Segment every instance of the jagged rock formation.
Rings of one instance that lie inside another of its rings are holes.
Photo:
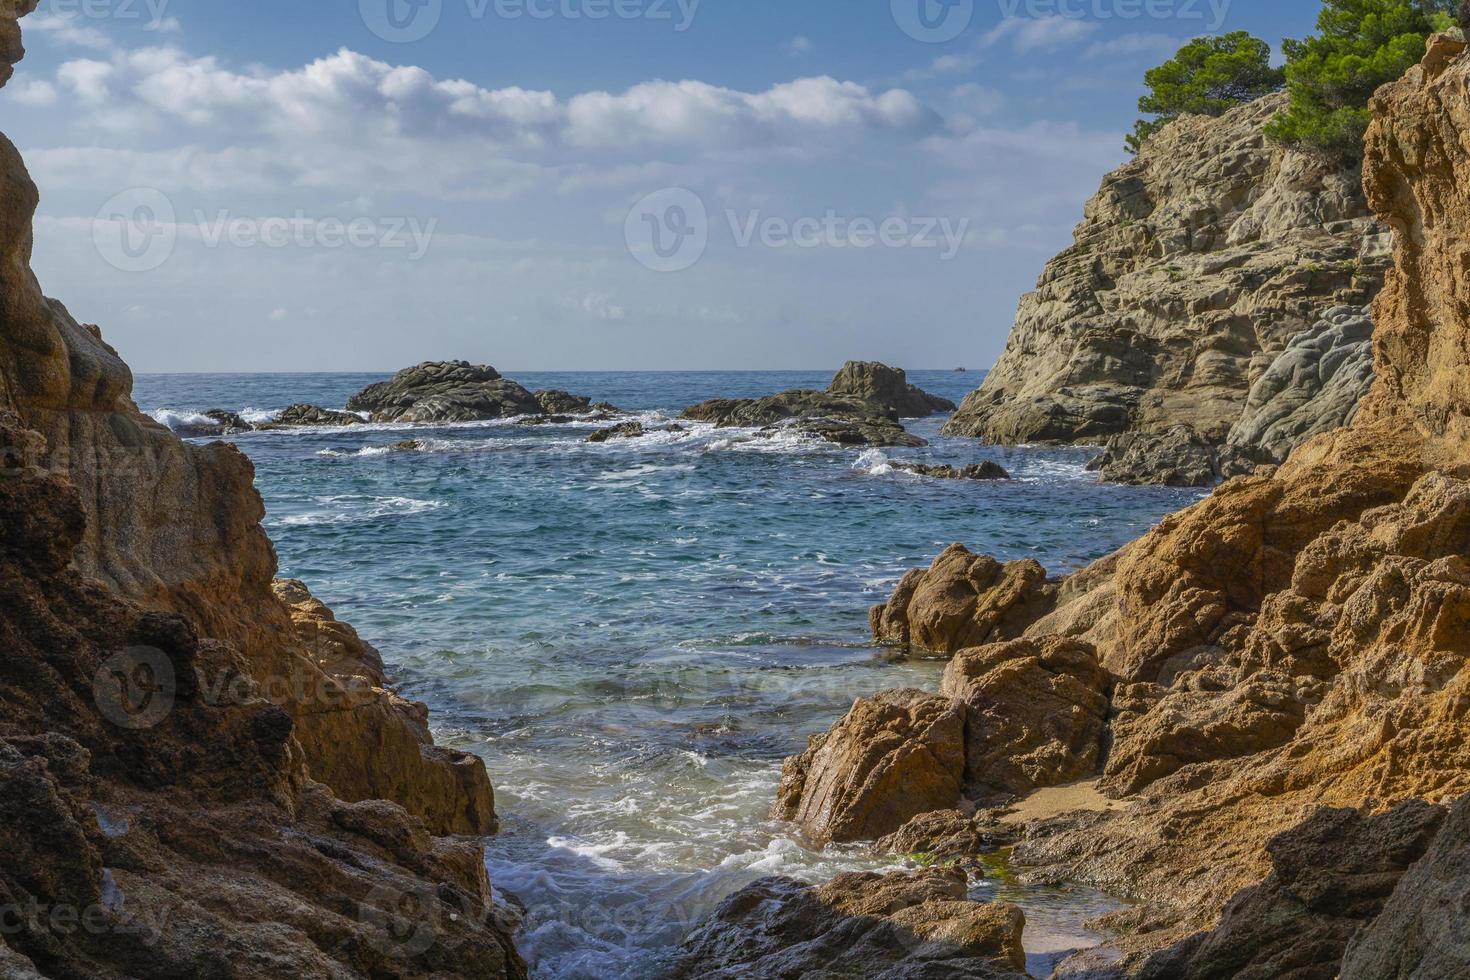
[[[1155,136],[1136,159],[1106,178],[1098,195],[1089,202],[1072,246],[1047,265],[1036,291],[1023,299],[1008,347],[980,389],[965,400],[945,432],[1002,443],[1044,441],[1098,443],[1127,432],[1152,437],[1185,425],[1204,444],[1219,447],[1243,416],[1250,390],[1270,361],[1335,305],[1367,303],[1379,288],[1389,252],[1388,236],[1366,207],[1357,170],[1270,144],[1261,131],[1286,98],[1278,94],[1215,118],[1185,117]]]
[[[379,658],[318,606],[301,614],[320,625],[307,639],[272,586],[276,565],[249,461],[228,445],[189,446],[139,412],[130,398],[132,374],[95,328],[77,325],[60,303],[44,298],[29,265],[37,191],[12,143],[0,135],[0,641],[0,802],[0,904],[95,912],[106,927],[61,935],[46,918],[0,936],[6,967],[56,976],[342,976],[347,974],[525,976],[505,926],[494,918],[479,841],[432,835],[481,834],[494,827],[489,783],[480,759],[432,746],[423,712],[385,688]],[[0,3],[0,40],[7,66],[19,53],[17,19],[35,3]],[[423,913],[406,945],[393,922],[414,899]]]
[[[1056,816],[1024,827],[1013,858],[1042,880],[1074,879],[1135,896],[1140,903],[1111,919],[1124,932],[1111,950],[1063,965],[1057,976],[1197,978],[1235,976],[1460,976],[1470,955],[1447,910],[1464,897],[1464,801],[1434,838],[1442,807],[1470,794],[1470,334],[1470,61],[1463,39],[1432,38],[1425,62],[1375,96],[1364,171],[1368,200],[1396,233],[1395,264],[1375,305],[1375,382],[1350,426],[1310,438],[1280,468],[1233,481],[1106,560],[1059,585],[1052,608],[1025,627],[1027,643],[1080,644],[1093,649],[1113,684],[1107,754],[1094,768],[1115,807]],[[895,839],[989,834],[987,827],[959,828],[950,814],[901,830]],[[968,730],[967,757],[1003,751],[1004,729],[992,740]],[[988,646],[964,659],[999,656]]]
[[[1219,481],[1221,469],[1217,447],[1204,439],[1190,426],[1179,425],[1162,432],[1131,432],[1111,437],[1105,445],[1103,453],[1091,462],[1088,468],[1099,473],[1104,481],[1121,484],[1190,487],[1212,486]]]
[[[1040,564],[1031,559],[1002,565],[990,557],[975,555],[959,543],[944,551],[927,570],[912,570],[901,581],[889,601],[870,610],[870,625],[875,642],[913,652],[949,656],[960,650],[1021,637],[1028,627],[1055,606],[1057,592]]]
[[[856,976],[980,980],[1022,980],[1026,975],[1022,936],[1025,916],[1014,906],[968,901],[965,874],[948,868],[903,874],[843,874],[819,889],[785,878],[763,878],[734,895],[719,908],[708,923],[689,937],[673,976],[706,980],[743,980],[756,977],[822,977]]]
[[[349,426],[363,424],[364,420],[358,415],[348,412],[340,412],[306,404],[295,404],[281,411],[270,423],[256,427],[262,429],[331,426]]]
[[[927,442],[904,431],[900,418],[922,416],[952,409],[954,404],[923,392],[908,382],[904,371],[869,362],[850,362],[841,369],[825,392],[794,390],[759,399],[715,399],[691,407],[682,414],[683,419],[712,423],[720,427],[759,428],[763,436],[794,431],[843,445],[889,447],[924,447]]]

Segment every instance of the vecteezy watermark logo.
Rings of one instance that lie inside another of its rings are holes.
[[[858,250],[885,249],[935,250],[941,262],[954,259],[969,239],[971,220],[967,218],[900,216],[883,217],[845,216],[831,209],[820,216],[770,216],[759,210],[740,211],[728,208],[723,215],[734,248]],[[711,222],[705,202],[694,192],[681,188],[670,188],[646,196],[629,211],[624,228],[627,247],[637,261],[656,272],[677,272],[689,269],[706,253],[716,222]]]
[[[892,15],[898,26],[908,35],[918,41],[935,44],[946,43],[960,36],[971,24],[975,10],[975,0],[890,0]]]
[[[443,0],[359,0],[359,9],[364,23],[373,34],[390,43],[410,43],[421,40],[429,35],[439,23],[443,10]]]
[[[1143,19],[1162,21],[1201,22],[1206,30],[1213,32],[1220,30],[1227,22],[1233,0],[996,0],[1003,19],[1063,20],[1132,21]]]
[[[670,23],[678,34],[688,31],[692,26],[702,0],[463,0],[467,17],[472,21],[495,20],[516,21],[527,19],[537,21],[566,20],[602,21],[612,18],[626,21],[639,20]],[[442,17],[444,0],[359,0],[360,13],[366,26],[379,38],[394,43],[410,43],[427,37],[438,25]]]
[[[113,197],[100,208],[94,219],[92,229],[94,245],[102,258],[117,269],[127,272],[145,272],[157,269],[170,258],[177,242],[176,212],[169,198],[157,189],[142,187],[127,190]]]
[[[166,29],[169,23],[166,13],[170,0],[49,0],[39,7],[40,14],[65,21],[83,19],[88,20],[144,21],[143,30],[156,31]]]
[[[93,680],[94,701],[103,717],[113,724],[129,730],[151,729],[165,719],[173,707],[177,689],[173,664],[162,650],[147,646],[136,646],[123,649],[115,653],[100,666]]]
[[[664,273],[684,271],[696,264],[704,254],[709,242],[709,219],[703,200],[694,192],[681,188],[669,188],[646,196],[632,207],[625,221],[625,240],[631,254],[644,266],[654,271]]]

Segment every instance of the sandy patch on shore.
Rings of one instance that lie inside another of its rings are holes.
[[[1116,808],[1119,803],[1104,796],[1099,792],[1097,779],[1065,786],[1042,789],[1015,804],[1011,811],[1001,818],[1001,822],[1007,824],[1021,824],[1078,811],[1104,811]]]

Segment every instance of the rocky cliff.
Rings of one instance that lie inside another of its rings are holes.
[[[1057,586],[1018,641],[959,650],[941,691],[968,717],[963,742],[948,737],[925,757],[960,748],[966,794],[983,809],[972,819],[948,809],[918,818],[890,839],[907,848],[926,837],[1015,845],[1014,858],[1040,880],[1079,879],[1135,897],[1139,904],[1111,920],[1127,936],[1108,951],[1076,957],[1058,976],[1188,978],[1254,976],[1401,978],[1470,975],[1470,954],[1445,908],[1464,897],[1465,802],[1448,817],[1445,809],[1470,791],[1470,362],[1470,58],[1458,36],[1433,38],[1424,63],[1375,97],[1365,161],[1366,199],[1395,234],[1394,263],[1375,306],[1375,382],[1350,426],[1310,438],[1282,466],[1231,482],[1125,549]],[[875,628],[943,653],[988,630],[997,610],[1023,610],[1000,584],[967,575],[974,562],[951,559],[912,579],[875,617]],[[880,786],[823,772],[829,761],[874,759],[876,728],[859,725],[858,709],[837,727],[845,749],[792,763],[805,787],[848,787],[796,812],[824,827],[844,826],[848,815],[894,813]],[[980,789],[1027,797],[1058,771],[1089,779],[1113,802],[1015,824]]]
[[[131,399],[131,374],[97,329],[77,324],[60,303],[45,298],[29,266],[37,191],[12,143],[0,135],[0,569],[0,633],[6,653],[0,677],[0,798],[6,807],[0,862],[0,906],[40,910],[4,934],[6,969],[55,976],[443,975],[517,977],[525,972],[493,910],[477,838],[494,827],[493,795],[481,760],[432,745],[424,709],[390,690],[375,652],[296,583],[275,584],[276,562],[248,461],[230,446],[190,447],[139,413]],[[33,0],[0,1],[0,82],[20,55],[18,20],[36,7]],[[408,924],[426,941],[403,944],[403,907],[416,902],[420,916]]]
[[[1389,253],[1389,235],[1367,208],[1357,171],[1273,145],[1263,135],[1263,126],[1281,107],[1284,96],[1271,96],[1217,118],[1185,117],[1155,136],[1136,159],[1109,176],[1087,207],[1073,245],[1047,265],[1035,292],[1023,298],[1007,348],[978,391],[965,400],[946,433],[1004,443],[1044,441],[1098,443],[1129,434],[1130,444],[1113,448],[1115,457],[1129,452],[1149,465],[1121,468],[1116,476],[1154,482],[1203,482],[1195,468],[1177,466],[1178,450],[1150,448],[1155,439],[1182,427],[1167,442],[1197,456],[1190,443],[1218,448],[1240,422],[1256,382],[1274,370],[1272,363],[1334,306],[1366,304],[1379,289]],[[1275,461],[1289,441],[1279,429],[1264,453]]]

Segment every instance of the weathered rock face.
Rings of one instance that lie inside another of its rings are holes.
[[[1350,424],[1373,381],[1372,323],[1370,310],[1360,307],[1337,307],[1329,310],[1322,321],[1295,337],[1252,386],[1243,415],[1233,428],[1221,452],[1223,476],[1247,475],[1258,464],[1280,464],[1292,451],[1312,436]]]
[[[728,899],[707,923],[688,938],[674,977],[738,980],[755,977],[828,977],[856,976],[978,980],[1020,980],[1025,976],[1024,915],[1014,906],[984,904],[966,900],[967,885],[964,873],[946,868],[909,873],[877,874],[844,874],[818,889],[783,877],[760,880]]]
[[[1463,910],[1470,899],[1470,796],[1459,801],[1428,848],[1428,852],[1403,875],[1379,917],[1353,937],[1341,966],[1341,980],[1407,980],[1417,977],[1470,977],[1470,939],[1465,935]]]
[[[1334,305],[1366,303],[1379,288],[1390,250],[1385,228],[1370,217],[1357,171],[1270,144],[1261,132],[1286,97],[1271,96],[1217,118],[1186,117],[1154,137],[1137,158],[1107,178],[1098,196],[1089,202],[1073,246],[1048,264],[1036,292],[1024,298],[1007,349],[979,390],[967,398],[945,432],[1003,443],[1040,441],[1099,442],[1123,433],[1161,434],[1184,425],[1209,446],[1220,446],[1242,416],[1252,385],[1266,365]]]
[[[928,570],[913,570],[902,579],[891,600],[870,610],[870,623],[875,642],[916,652],[947,656],[967,648],[1015,639],[1056,604],[1057,588],[1048,582],[1044,569],[1032,559],[1003,565],[988,556],[977,556],[958,543],[939,556]]]
[[[906,372],[875,362],[848,362],[836,375],[827,390],[828,394],[873,403],[894,409],[901,418],[921,418],[944,412],[952,412],[957,408],[953,402],[927,393],[907,381]]]
[[[542,405],[532,393],[520,385],[502,377],[494,368],[455,362],[426,362],[400,372],[389,381],[370,386],[348,400],[348,411],[371,413],[372,421],[424,424],[482,421],[544,413]]]
[[[59,303],[45,299],[28,265],[37,192],[12,144],[0,135],[0,647],[6,651],[0,671],[0,800],[24,802],[2,818],[0,902],[111,914],[107,928],[61,934],[43,922],[3,936],[6,960],[51,976],[348,975],[523,977],[506,929],[492,919],[480,845],[430,834],[487,829],[494,812],[470,808],[490,793],[481,764],[461,754],[432,749],[421,711],[405,711],[382,685],[343,702],[339,666],[380,677],[382,665],[342,631],[324,629],[323,660],[317,662],[271,585],[276,567],[249,461],[229,446],[190,447],[138,412],[131,400],[131,372],[95,329],[77,324]],[[387,918],[413,897],[426,912],[427,943],[399,944]],[[35,5],[0,3],[0,42],[10,52],[15,18]],[[341,778],[336,797],[316,780]]]
[[[635,421],[599,430],[587,437],[587,442],[595,444],[624,439],[631,439],[643,437],[646,433],[643,424]]]
[[[825,392],[794,390],[760,399],[716,399],[690,407],[680,416],[685,419],[712,423],[718,426],[759,428],[767,436],[793,431],[845,445],[918,448],[928,443],[906,432],[900,423],[902,417],[924,416],[952,409],[953,404],[928,394],[908,383],[904,371],[873,363],[848,362]]]
[[[899,829],[916,815],[954,805],[960,798],[964,772],[964,715],[960,705],[948,698],[908,690],[884,692],[872,699],[857,699],[847,716],[828,733],[810,738],[807,751],[786,761],[775,811],[776,818],[798,822],[808,837],[818,844],[871,840]]]
[[[1039,641],[1023,640],[959,651],[946,669],[940,693],[965,705],[965,783],[971,797],[1019,796],[1044,787],[1064,785],[1095,774],[1101,761],[1111,682],[1088,643],[1049,636]]]

